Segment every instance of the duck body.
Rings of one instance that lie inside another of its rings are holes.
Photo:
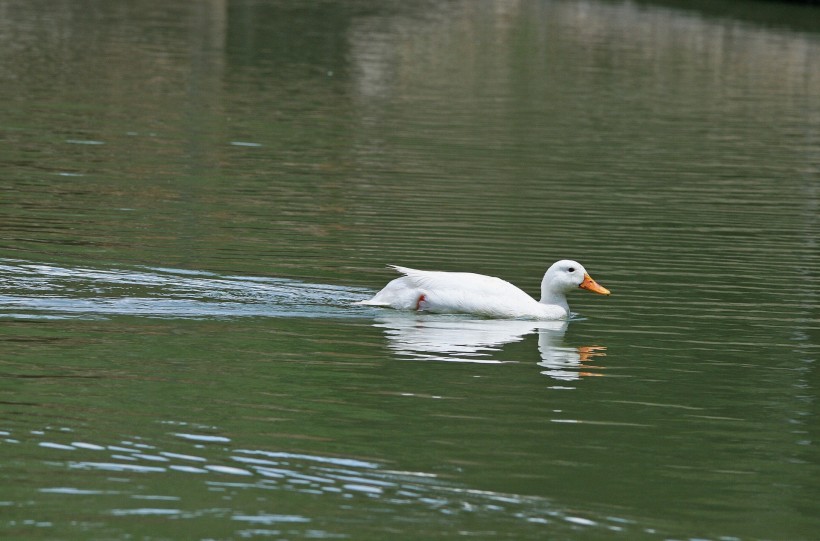
[[[404,275],[390,282],[372,298],[358,303],[364,305],[438,313],[463,313],[492,318],[550,320],[566,319],[571,315],[566,299],[566,292],[581,287],[607,296],[610,292],[593,281],[579,263],[569,260],[562,260],[552,265],[545,274],[541,284],[542,296],[539,302],[516,286],[500,278],[472,273],[431,271],[426,271],[391,265],[397,271]]]

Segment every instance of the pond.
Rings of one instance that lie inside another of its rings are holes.
[[[1,132],[0,209],[0,533],[9,539],[812,539],[820,529],[820,273],[820,26],[817,7],[761,2],[686,3],[585,0],[412,2],[156,1],[135,2],[8,0],[0,5]],[[579,260],[612,295],[570,294],[570,322],[506,321],[355,306],[397,275],[387,265],[499,275],[536,296],[546,267],[564,257]]]

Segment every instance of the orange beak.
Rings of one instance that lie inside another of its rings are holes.
[[[584,281],[580,284],[580,288],[588,290],[592,292],[604,295],[610,295],[610,291],[597,283],[596,281],[592,279],[588,273],[585,273],[584,277]]]

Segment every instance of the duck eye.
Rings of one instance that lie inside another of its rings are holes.
[[[573,267],[569,267],[568,270],[568,272],[572,273],[575,272],[575,268]]]

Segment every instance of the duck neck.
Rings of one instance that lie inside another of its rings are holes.
[[[568,315],[571,313],[564,293],[559,291],[555,291],[547,287],[546,281],[542,281],[541,290],[541,296],[540,303],[548,305],[555,305],[564,309]]]

